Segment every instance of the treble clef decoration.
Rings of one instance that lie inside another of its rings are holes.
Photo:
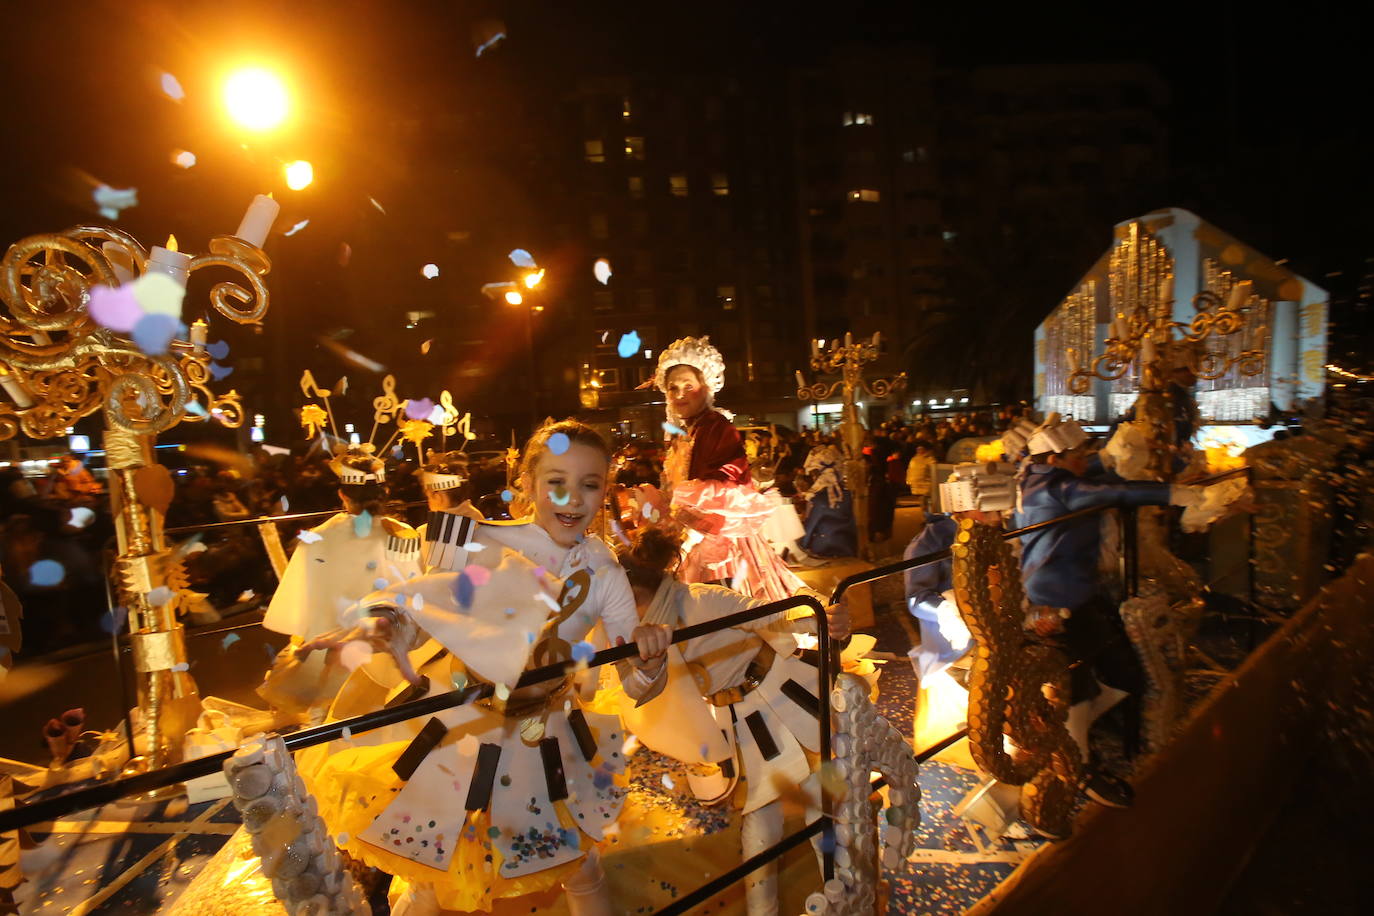
[[[571,659],[571,645],[558,635],[558,627],[575,613],[588,599],[591,587],[591,572],[584,568],[576,571],[565,580],[558,600],[560,611],[546,626],[546,636],[537,643],[533,651],[533,658],[535,666],[541,666]]]
[[[373,399],[374,417],[374,424],[368,438],[369,443],[374,441],[378,427],[382,424],[391,422],[399,411],[406,405],[406,401],[398,400],[395,390],[395,376],[388,374],[382,379],[382,386],[383,394]]]

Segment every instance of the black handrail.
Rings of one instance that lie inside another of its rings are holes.
[[[43,823],[77,811],[217,772],[232,754],[231,750],[74,791],[0,812],[0,833]],[[483,684],[435,695],[293,733],[283,738],[288,749],[293,751],[339,739],[346,730],[360,733],[469,703],[494,693],[494,686]],[[814,597],[799,595],[673,631],[672,643],[679,643],[719,630],[747,623],[796,607],[810,607],[816,616],[819,663],[819,681],[824,695],[828,696],[831,673],[828,661],[830,644],[824,609]],[[571,659],[525,671],[513,689],[562,677],[579,666]],[[628,659],[639,651],[636,642],[601,650],[586,663],[589,668]],[[829,717],[820,716],[820,740],[822,760],[830,760]]]

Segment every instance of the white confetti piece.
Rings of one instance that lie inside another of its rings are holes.
[[[322,536],[315,532],[310,530],[304,530],[299,533],[298,538],[302,543],[309,544],[320,542],[322,540]]]

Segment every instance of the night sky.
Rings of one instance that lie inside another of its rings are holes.
[[[1338,321],[1365,323],[1354,298],[1374,245],[1369,224],[1374,187],[1363,138],[1370,85],[1362,35],[1350,19],[1305,4],[1281,18],[1231,5],[1210,13],[1193,7],[1140,7],[1127,24],[1115,21],[1120,7],[1041,4],[1010,14],[970,4],[731,4],[418,2],[170,3],[96,1],[11,7],[0,49],[0,81],[7,103],[0,222],[5,241],[95,218],[89,203],[90,179],[139,188],[139,204],[119,221],[148,245],[175,231],[189,248],[202,249],[209,235],[232,231],[250,195],[277,181],[276,158],[308,158],[316,164],[317,186],[288,202],[277,228],[309,216],[317,245],[330,247],[348,237],[421,235],[429,189],[407,187],[407,175],[387,157],[395,139],[376,126],[393,118],[491,118],[497,130],[502,105],[521,104],[517,94],[497,99],[516,82],[527,92],[550,91],[579,75],[658,67],[686,71],[734,65],[787,66],[817,60],[839,43],[867,44],[875,54],[894,41],[932,45],[942,66],[1133,59],[1156,66],[1171,86],[1171,186],[1157,205],[1186,207],[1332,291]],[[280,65],[307,106],[291,130],[243,150],[220,116],[213,97],[220,72],[245,54]],[[472,47],[489,22],[504,23],[508,38],[479,60]],[[157,92],[162,70],[176,74],[188,93],[177,105]],[[186,172],[167,162],[172,148],[192,149],[200,160]],[[288,258],[292,239],[275,238],[269,249]],[[369,205],[368,196],[391,202],[384,217]]]

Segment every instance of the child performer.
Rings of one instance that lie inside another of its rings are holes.
[[[496,899],[543,892],[563,883],[573,915],[611,912],[595,846],[623,808],[623,734],[618,719],[585,709],[570,676],[511,690],[523,670],[580,655],[583,642],[598,625],[617,644],[634,639],[641,651],[620,673],[625,692],[642,702],[662,689],[668,630],[639,623],[629,583],[606,544],[585,534],[604,494],[610,452],[597,432],[579,423],[566,421],[542,427],[528,442],[520,470],[517,509],[528,513],[514,522],[477,522],[450,541],[445,568],[380,590],[360,605],[385,625],[354,631],[382,651],[358,667],[330,711],[334,719],[483,682],[495,685],[494,697],[302,752],[300,767],[324,818],[349,854],[402,879],[393,885],[393,912],[415,916],[447,910],[490,909]],[[393,635],[409,628],[417,634],[408,653]]]
[[[819,748],[818,717],[823,706],[815,695],[817,670],[800,650],[790,622],[783,612],[739,626],[720,630],[687,642],[682,653],[714,720],[713,734],[686,734],[702,717],[691,709],[645,710],[650,718],[670,717],[681,733],[674,738],[685,746],[679,759],[695,758],[697,742],[704,746],[724,732],[729,756],[723,765],[732,779],[745,781],[742,833],[743,856],[747,859],[781,840],[783,827],[782,794],[799,785],[808,802],[808,820],[818,812],[819,794],[815,770]],[[635,603],[645,624],[667,625],[676,628],[714,620],[764,603],[719,586],[676,581],[671,568],[678,562],[680,538],[659,527],[640,528],[633,545],[622,545],[618,554],[633,589]],[[746,897],[749,916],[778,913],[776,863],[754,871],[747,880]],[[830,636],[839,639],[849,635],[848,613],[841,604],[826,609]],[[811,632],[810,620],[798,624],[798,631]],[[670,747],[654,748],[671,754]]]

